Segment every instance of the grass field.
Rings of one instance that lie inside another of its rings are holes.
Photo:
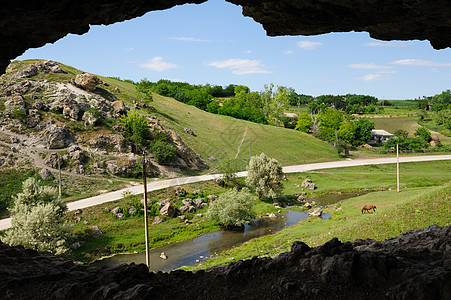
[[[328,241],[334,236],[343,242],[367,238],[381,240],[394,237],[405,231],[421,228],[434,224],[441,226],[447,226],[451,224],[451,184],[447,182],[444,186],[421,188],[412,188],[401,192],[391,191],[376,192],[343,201],[337,204],[329,210],[334,214],[332,218],[325,220],[309,218],[276,234],[267,236],[249,241],[238,247],[223,252],[218,256],[194,267],[185,268],[190,270],[207,268],[257,256],[274,256],[280,253],[289,251],[293,241],[302,241],[312,247],[320,245]],[[361,214],[360,210],[362,206],[367,204],[375,204],[377,208],[376,212],[371,214]]]

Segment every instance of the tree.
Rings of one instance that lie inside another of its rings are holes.
[[[261,94],[262,110],[268,123],[269,124],[273,123],[276,127],[278,124],[278,119],[284,109],[289,103],[289,99],[290,89],[286,87],[279,86],[278,85],[274,91],[274,86],[272,83],[264,86],[264,90]]]
[[[7,231],[3,238],[3,242],[13,245],[23,245],[24,247],[42,251],[49,251],[56,254],[60,254],[65,252],[69,249],[68,243],[71,238],[71,234],[72,228],[71,224],[62,221],[61,218],[67,209],[66,205],[62,202],[58,195],[56,188],[45,186],[40,186],[36,179],[31,177],[23,182],[23,191],[14,197],[14,208],[11,209],[12,214],[12,228]]]
[[[298,116],[298,120],[296,125],[295,130],[298,130],[304,132],[308,132],[311,128],[313,124],[312,116],[305,112],[303,112]]]
[[[252,209],[254,203],[249,190],[245,188],[241,189],[243,190],[231,189],[219,195],[218,199],[211,203],[206,215],[208,219],[215,221],[225,227],[239,227],[245,225],[255,218],[255,213]]]
[[[431,134],[429,130],[423,127],[418,127],[420,128],[417,128],[414,134],[414,136],[418,137],[425,141],[429,143],[432,139],[432,138]]]
[[[248,174],[245,181],[247,186],[252,189],[257,193],[259,198],[266,197],[275,198],[282,192],[283,186],[280,182],[284,175],[282,171],[282,167],[276,159],[267,157],[263,152],[261,155],[252,157],[247,168]]]

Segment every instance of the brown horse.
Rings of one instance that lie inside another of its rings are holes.
[[[372,208],[373,212],[375,212],[376,206],[374,205],[365,205],[362,209],[361,211],[363,215],[364,211],[365,211],[369,213]]]

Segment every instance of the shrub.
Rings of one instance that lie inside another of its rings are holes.
[[[171,144],[166,143],[160,140],[154,140],[150,148],[150,150],[152,153],[157,162],[163,164],[167,164],[172,162],[176,159],[177,155],[177,151],[175,147]]]
[[[215,221],[226,228],[231,227],[240,227],[249,222],[255,218],[255,212],[252,210],[253,204],[252,196],[247,188],[245,188],[240,191],[233,189],[220,194],[217,200],[211,203],[206,215],[208,219]]]
[[[23,182],[23,189],[22,193],[17,194],[14,200],[14,208],[10,210],[14,213],[12,219],[12,228],[8,230],[1,240],[11,245],[23,245],[24,247],[42,251],[48,251],[58,254],[65,253],[68,249],[68,243],[71,237],[72,228],[71,224],[62,222],[61,217],[67,209],[66,205],[61,201],[55,188],[46,186],[40,186],[36,179],[29,178]]]

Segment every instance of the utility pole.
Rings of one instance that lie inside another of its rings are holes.
[[[62,187],[61,170],[61,165],[60,160],[61,162],[61,157],[59,153],[57,154],[58,156],[58,162],[59,178],[59,196],[61,200],[62,192]]]
[[[399,144],[398,142],[396,147],[397,157],[397,192],[400,192],[400,188],[399,171]]]
[[[150,262],[149,243],[148,222],[147,198],[147,194],[146,165],[146,157],[144,153],[143,158],[144,158],[143,163],[143,174],[144,194],[144,209],[145,229],[145,238],[146,258],[146,264],[150,269]]]

